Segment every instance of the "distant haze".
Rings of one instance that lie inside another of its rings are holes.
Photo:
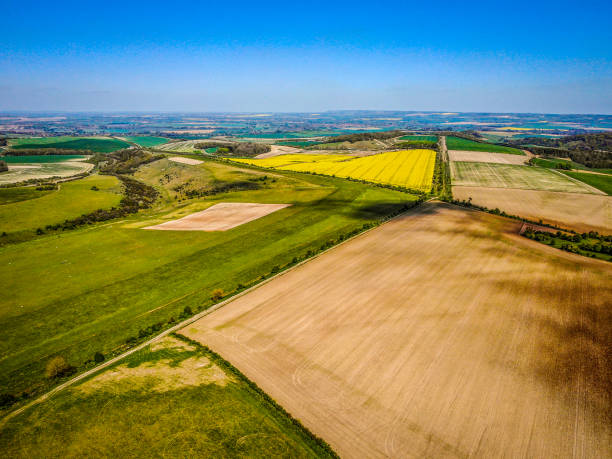
[[[612,114],[612,2],[522,1],[496,5],[489,2],[325,2],[293,3],[283,2],[106,2],[102,3],[10,1],[3,3],[3,29],[0,50],[0,110],[131,111],[182,111],[297,112],[345,109],[426,110],[474,112],[593,113]]]

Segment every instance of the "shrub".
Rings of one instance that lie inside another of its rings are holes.
[[[211,297],[211,298],[213,301],[217,301],[224,297],[224,292],[223,290],[218,288],[218,289],[213,290]]]
[[[96,363],[100,363],[104,361],[105,360],[105,356],[100,352],[96,352],[94,355],[94,360]]]
[[[45,371],[45,375],[49,378],[54,378],[59,377],[68,373],[73,369],[66,361],[62,356],[56,356],[47,363]]]

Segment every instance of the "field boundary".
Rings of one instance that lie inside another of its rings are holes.
[[[30,408],[43,402],[59,392],[107,368],[140,350],[181,329],[224,306],[297,268],[347,242],[378,228],[384,224],[402,217],[420,207],[422,203],[432,201],[435,197],[425,201],[418,200],[408,209],[369,228],[364,229],[356,234],[341,241],[326,249],[314,254],[310,257],[286,268],[277,273],[238,293],[176,324],[119,355],[112,358],[89,370],[87,370],[64,382],[22,406],[6,414],[0,421],[0,428],[4,426],[9,420]]]

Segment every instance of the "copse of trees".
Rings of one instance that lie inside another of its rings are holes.
[[[113,175],[118,174],[129,174],[134,172],[142,165],[156,161],[165,157],[162,155],[155,155],[145,150],[123,149],[97,158],[104,160],[100,167],[100,173],[107,174]]]
[[[195,144],[194,147],[198,149],[206,149],[215,147],[219,148],[218,153],[221,153],[233,156],[251,157],[271,151],[270,145],[250,142],[242,142],[228,143],[211,141]]]
[[[368,140],[381,140],[393,138],[401,136],[405,134],[405,131],[395,130],[393,131],[375,132],[371,132],[359,133],[330,137],[326,139],[325,143],[335,143],[348,141],[349,142],[354,142]]]
[[[529,150],[533,153],[540,156],[546,156],[562,158],[569,158],[575,162],[591,168],[612,168],[612,152],[591,150],[582,150],[578,151],[549,147],[528,146]]]

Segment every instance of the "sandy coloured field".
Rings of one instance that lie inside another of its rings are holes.
[[[503,153],[494,153],[471,151],[448,150],[450,161],[477,162],[507,164],[524,165],[528,159],[526,156]]]
[[[250,203],[218,203],[203,211],[197,212],[179,219],[152,226],[146,227],[143,229],[181,231],[225,231],[265,216],[276,211],[284,208],[290,206],[290,204],[272,204]]]
[[[521,223],[440,203],[431,203],[329,251],[241,297],[185,328],[182,332],[220,353],[316,434],[324,438],[343,457],[608,457],[611,450],[610,389],[612,318],[612,265],[559,251],[516,235]]]
[[[190,165],[197,165],[203,163],[203,161],[190,158],[182,157],[169,157],[168,160],[179,163]]]
[[[304,150],[297,148],[288,146],[280,145],[271,145],[271,151],[254,156],[258,159],[265,158],[277,156],[287,154],[293,154],[300,153]]]
[[[589,231],[594,230],[606,234],[612,234],[612,197],[603,195],[570,193],[544,191],[496,188],[453,186],[452,190],[454,198],[460,200],[467,200],[471,197],[472,203],[492,209],[498,208],[511,215],[515,215],[535,221],[542,219],[543,222],[581,231]]]

